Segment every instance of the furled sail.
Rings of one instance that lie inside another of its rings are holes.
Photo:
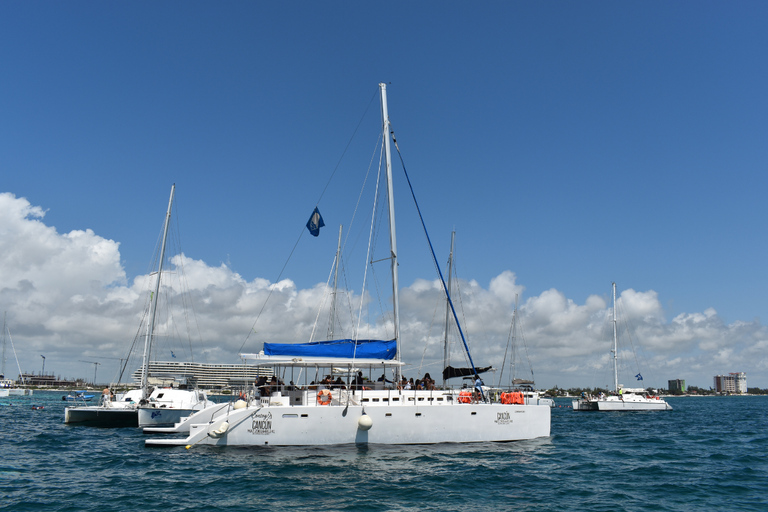
[[[455,368],[451,366],[447,366],[443,371],[443,378],[446,380],[451,378],[469,376],[474,376],[475,373],[480,374],[488,371],[492,369],[492,366],[482,367],[476,367],[474,372],[472,368]]]

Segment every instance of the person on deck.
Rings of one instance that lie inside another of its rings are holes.
[[[359,371],[353,382],[353,390],[362,390],[363,388],[363,381],[364,381],[362,372],[360,371]]]
[[[476,401],[483,400],[484,400],[484,394],[483,396],[482,386],[484,385],[482,380],[480,379],[479,375],[475,375],[475,382],[474,386],[476,398]]]

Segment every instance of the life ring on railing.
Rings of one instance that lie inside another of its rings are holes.
[[[319,405],[330,405],[332,397],[331,391],[327,389],[322,389],[324,390],[319,391],[317,395],[317,401]]]
[[[472,396],[471,392],[467,391],[460,391],[458,399],[459,403],[471,403],[472,401]]]

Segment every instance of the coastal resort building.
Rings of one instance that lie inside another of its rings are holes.
[[[746,374],[742,372],[737,372],[735,373],[730,373],[727,375],[719,375],[714,377],[714,388],[716,392],[727,394],[745,394],[747,391],[747,385]]]
[[[264,368],[251,365],[235,364],[216,364],[185,362],[154,361],[149,363],[149,381],[151,385],[161,386],[185,387],[190,388],[194,387],[211,390],[230,390],[243,389],[254,384],[260,376],[271,377],[273,373],[271,368]],[[132,375],[132,379],[137,383],[141,382],[142,369],[138,368]]]
[[[685,380],[676,379],[674,380],[668,380],[668,389],[670,394],[677,395],[686,394],[686,387]]]

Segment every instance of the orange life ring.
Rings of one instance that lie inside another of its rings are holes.
[[[460,391],[458,399],[459,403],[471,403],[472,401],[472,396],[471,392],[467,391]]]
[[[324,390],[319,391],[317,395],[317,401],[319,405],[330,405],[332,397],[331,391],[327,389],[322,389]]]

